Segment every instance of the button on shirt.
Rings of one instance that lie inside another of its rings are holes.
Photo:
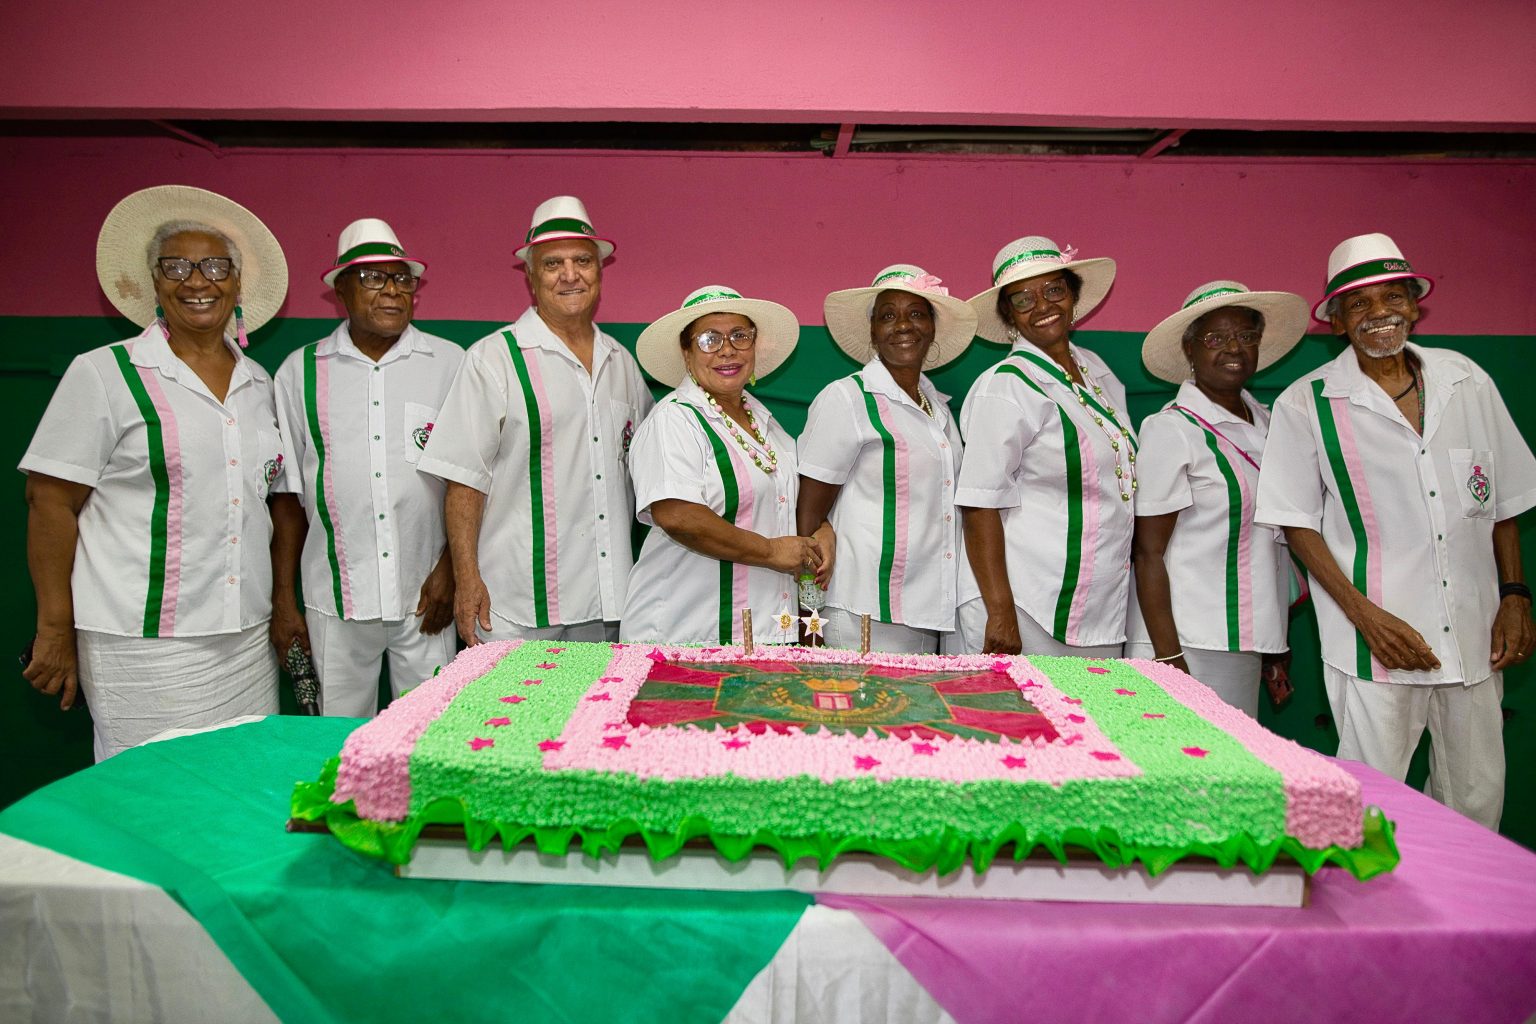
[[[1536,463],[1488,375],[1460,353],[1408,345],[1423,367],[1426,406],[1423,438],[1416,434],[1388,395],[1361,371],[1353,348],[1287,388],[1276,402],[1259,487],[1257,521],[1280,526],[1304,527],[1320,532],[1340,569],[1369,600],[1417,629],[1442,665],[1438,671],[1384,670],[1330,595],[1314,586],[1324,660],[1335,669],[1362,678],[1408,684],[1477,683],[1490,675],[1491,628],[1500,599],[1492,542],[1493,525],[1536,505]]]
[[[797,448],[801,475],[841,487],[829,518],[837,537],[837,560],[827,593],[827,605],[856,614],[923,629],[954,630],[958,573],[964,562],[954,497],[962,450],[959,429],[948,409],[947,400],[924,375],[918,384],[934,411],[932,418],[899,387],[884,364],[876,358],[856,374],[830,383],[813,402]]]
[[[232,633],[268,622],[271,613],[270,520],[265,502],[269,486],[286,471],[268,374],[229,343],[236,360],[224,402],[217,401],[199,377],[173,353],[158,325],[152,325],[135,338],[84,353],[73,360],[53,396],[19,468],[94,488],[78,515],[79,531],[71,583],[76,628],[124,636],[197,636]]]
[[[1129,442],[1102,413],[1103,427],[1094,422],[1095,411],[1067,384],[1043,350],[1021,339],[1008,359],[984,372],[973,385],[962,410],[962,431],[967,445],[955,498],[957,506],[999,509],[1005,536],[1007,570],[1015,603],[1060,642],[1075,646],[1108,645],[1124,641],[1130,547],[1134,519],[1133,502],[1122,499],[1121,487],[1130,492]],[[1101,388],[1100,404],[1128,429],[1124,387],[1098,356],[1073,346],[1072,361],[1087,368],[1085,393]],[[973,579],[961,578],[960,603],[981,596]],[[1063,417],[1077,441],[1067,446]]]
[[[1182,646],[1205,650],[1279,653],[1287,649],[1286,632],[1290,574],[1288,550],[1279,529],[1254,523],[1259,473],[1256,463],[1261,462],[1269,421],[1269,412],[1245,390],[1241,396],[1254,421],[1250,424],[1211,400],[1191,381],[1183,383],[1174,402],[1145,420],[1140,431],[1136,512],[1140,517],[1178,513],[1164,556],[1169,579],[1172,609]],[[1150,642],[1134,590],[1129,603],[1128,633],[1132,641]]]
[[[415,470],[464,353],[457,345],[409,326],[376,364],[355,346],[345,321],[326,338],[289,355],[276,375],[276,402],[291,469],[278,489],[301,497],[309,525],[301,560],[303,590],[307,607],[350,620],[401,620],[415,612],[423,583],[443,553],[443,482]]]
[[[595,327],[591,374],[531,308],[512,325],[479,341],[468,351],[417,469],[487,494],[479,542],[480,571],[490,595],[493,615],[527,628],[620,618],[632,560],[630,534],[633,501],[627,468],[629,442],[653,401],[632,355]]]
[[[793,439],[778,425],[764,405],[749,395],[745,399],[778,462],[774,473],[765,473],[731,433],[721,412],[710,406],[701,387],[689,380],[660,402],[635,436],[632,464],[640,522],[653,525],[649,506],[666,498],[701,504],[740,528],[767,537],[795,536],[795,507],[798,494],[798,477]],[[793,576],[762,567],[733,563],[722,573],[722,562],[687,548],[658,527],[649,532],[632,576],[621,629],[624,640],[725,643],[741,641],[741,610],[751,608],[755,642],[788,644],[796,639],[796,632],[780,630],[775,619],[783,611],[797,612]],[[735,430],[766,466],[767,450],[738,425]]]

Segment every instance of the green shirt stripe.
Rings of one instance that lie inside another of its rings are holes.
[[[675,403],[683,406],[693,413],[710,444],[721,479],[724,497],[723,519],[734,525],[739,503],[739,490],[729,452],[719,434],[711,428],[702,413],[693,405],[673,399]],[[720,566],[719,643],[730,644],[733,638],[734,602],[733,598],[734,562],[721,559]]]
[[[1041,396],[1056,405],[1062,430],[1065,464],[1068,522],[1065,566],[1053,620],[1052,635],[1058,642],[1067,643],[1067,629],[1076,588],[1080,577],[1083,551],[1083,499],[1082,460],[1078,431],[1066,409],[1044,392],[1023,368],[1005,361],[998,366],[998,372],[1016,375]]]
[[[1323,394],[1326,381],[1319,379],[1311,382],[1320,431],[1332,474],[1352,533],[1355,551],[1352,565],[1351,580],[1356,589],[1363,594],[1368,594],[1368,576],[1367,572],[1369,545],[1357,496],[1346,466],[1331,403]],[[1357,629],[1357,677],[1373,681],[1371,652],[1363,635]]]
[[[1133,452],[1139,451],[1138,443],[1134,435],[1123,427],[1115,415],[1089,391],[1075,385],[1070,376],[1059,365],[1026,351],[1017,351],[1011,354],[1027,360],[1063,383],[1088,406],[1106,419],[1127,438]]]
[[[327,453],[318,413],[317,364],[318,343],[312,343],[304,349],[303,364],[304,402],[311,441],[317,457],[314,485],[315,506],[326,535],[326,551],[332,577],[333,596],[338,617],[345,617],[340,566],[335,543],[335,526],[331,518],[324,480]]]
[[[143,624],[143,637],[158,637],[164,596],[168,542],[168,521],[170,490],[162,422],[124,344],[110,346],[120,371],[145,423],[149,466],[156,491],[151,514],[149,570]]]
[[[874,395],[870,393],[862,376],[854,375],[863,395],[866,411],[870,421],[882,441],[883,486],[880,569],[879,574],[879,617],[882,622],[892,622],[890,579],[895,554],[896,538],[896,458],[894,438],[881,419]]]
[[[1234,467],[1218,445],[1215,435],[1201,426],[1195,418],[1180,410],[1181,414],[1200,431],[1226,484],[1228,499],[1228,533],[1225,556],[1226,579],[1225,592],[1228,651],[1241,651],[1239,580],[1239,552],[1242,524],[1242,494]]]
[[[525,404],[528,429],[530,518],[532,537],[532,578],[535,624],[539,629],[551,626],[548,601],[548,582],[546,574],[547,539],[543,514],[544,500],[544,468],[542,464],[542,418],[526,361],[511,330],[503,332]]]

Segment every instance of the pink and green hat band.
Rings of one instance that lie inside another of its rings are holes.
[[[1333,276],[1325,287],[1325,294],[1313,309],[1313,318],[1320,322],[1328,322],[1325,310],[1327,303],[1340,294],[1354,289],[1395,280],[1410,279],[1418,282],[1418,298],[1422,299],[1430,293],[1434,283],[1428,276],[1414,272],[1410,263],[1406,259],[1391,257],[1370,260],[1345,268]]]
[[[335,279],[342,271],[356,264],[387,262],[405,262],[416,276],[422,275],[428,265],[423,261],[407,255],[400,246],[382,241],[371,241],[358,244],[339,255],[335,264],[322,275],[323,282],[328,286],[334,286]]]

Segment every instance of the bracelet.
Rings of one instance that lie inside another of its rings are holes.
[[[1529,586],[1522,582],[1505,582],[1499,584],[1499,596],[1501,600],[1510,596],[1522,597],[1528,601],[1532,601],[1532,592]]]
[[[1161,663],[1166,663],[1184,657],[1184,652],[1181,650],[1169,656],[1161,657],[1154,657],[1153,661]]]

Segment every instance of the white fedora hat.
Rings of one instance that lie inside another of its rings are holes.
[[[595,242],[601,259],[606,260],[616,248],[612,241],[597,235],[582,201],[574,196],[555,196],[541,203],[534,212],[523,246],[516,250],[514,256],[526,263],[529,251],[536,245],[546,242],[568,239],[583,239]]]
[[[126,317],[143,328],[155,320],[156,299],[148,259],[148,245],[159,228],[170,222],[187,221],[205,224],[229,236],[241,253],[240,306],[247,331],[254,331],[275,316],[287,293],[288,269],[281,246],[271,232],[250,210],[218,194],[191,186],[167,185],[145,189],[126,196],[109,212],[97,241],[98,280],[109,300]]]
[[[415,276],[421,277],[427,266],[425,262],[407,255],[390,225],[381,219],[363,218],[350,223],[339,235],[335,264],[321,278],[327,286],[333,287],[337,276],[348,267],[358,264],[385,262],[405,262]]]
[[[891,290],[906,292],[926,299],[934,309],[936,330],[931,355],[937,353],[937,360],[925,369],[936,369],[959,358],[972,343],[978,318],[965,300],[950,295],[939,279],[914,265],[896,264],[879,271],[870,286],[834,291],[827,296],[824,303],[825,323],[834,341],[843,351],[862,363],[871,357],[870,323],[873,303],[881,292]]]
[[[1179,311],[1160,322],[1146,337],[1142,351],[1143,362],[1155,377],[1177,384],[1189,378],[1189,360],[1182,350],[1182,338],[1188,326],[1210,312],[1227,307],[1245,307],[1258,311],[1264,317],[1264,327],[1259,347],[1256,371],[1261,371],[1279,360],[1301,340],[1308,326],[1306,300],[1297,294],[1275,291],[1255,292],[1236,281],[1218,280],[1201,285],[1187,297]]]
[[[998,252],[993,262],[992,287],[968,300],[978,317],[977,334],[994,342],[1007,343],[1009,325],[999,317],[996,308],[996,295],[1003,288],[1015,282],[1063,270],[1071,270],[1081,278],[1082,287],[1074,305],[1075,321],[1085,318],[1102,302],[1114,280],[1115,261],[1107,258],[1075,259],[1076,249],[1061,249],[1051,240],[1042,236],[1027,236],[1009,243]]]
[[[1325,310],[1329,301],[1341,293],[1369,285],[1402,279],[1412,279],[1418,282],[1418,298],[1422,299],[1432,290],[1434,281],[1426,275],[1415,273],[1393,240],[1382,232],[1349,237],[1334,248],[1328,262],[1328,278],[1323,298],[1313,307],[1312,317],[1320,323],[1329,323]]]
[[[728,286],[708,285],[689,294],[678,309],[665,315],[645,328],[637,341],[636,354],[643,368],[652,378],[671,387],[678,387],[687,374],[680,339],[682,329],[700,317],[716,313],[734,313],[749,317],[757,328],[755,374],[764,377],[784,363],[795,349],[799,336],[799,321],[787,307],[768,300],[745,298]]]

